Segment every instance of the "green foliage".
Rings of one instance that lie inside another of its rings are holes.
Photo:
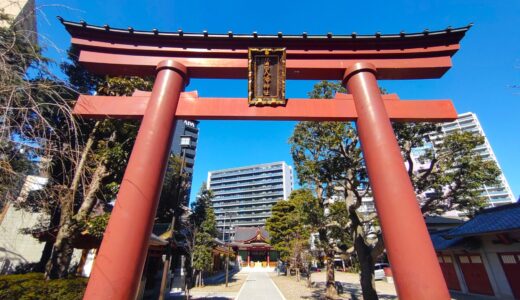
[[[337,81],[333,82],[324,80],[319,82],[314,85],[313,90],[308,93],[309,98],[318,99],[330,99],[334,98],[336,93],[346,93],[346,89],[342,86],[341,82]]]
[[[92,217],[88,220],[86,228],[87,229],[89,234],[95,237],[102,239],[109,220],[110,218],[110,213],[105,213],[94,217]]]
[[[270,236],[270,244],[279,252],[281,260],[287,261],[291,258],[296,258],[301,256],[301,252],[307,249],[311,226],[309,225],[307,212],[305,206],[309,203],[313,202],[315,198],[310,190],[304,189],[300,189],[292,192],[287,201],[278,201],[272,208],[272,215],[266,220],[266,228]]]
[[[193,268],[200,271],[207,271],[211,270],[212,264],[212,250],[215,243],[215,238],[217,237],[216,218],[211,203],[211,199],[214,197],[212,191],[207,189],[206,185],[204,182],[197,197],[197,201],[193,208],[192,220],[195,226],[195,243],[193,253]]]
[[[203,222],[206,218],[206,211],[211,205],[211,200],[214,196],[212,191],[208,189],[206,183],[204,182],[201,187],[198,194],[197,193],[196,202],[192,206],[192,210],[193,212],[191,216],[192,221],[196,229],[200,227]]]
[[[72,277],[64,279],[49,280],[45,280],[43,274],[39,273],[27,273],[29,274],[15,275],[6,275],[0,276],[0,299],[36,300],[38,299],[61,300],[71,300],[82,299],[83,295],[88,279],[86,278],[79,278]]]
[[[199,270],[210,271],[212,266],[212,250],[214,242],[214,238],[209,234],[205,232],[200,231],[195,234],[195,246],[193,252],[193,269]]]
[[[432,196],[427,197],[423,203],[422,208],[423,213],[434,213],[439,214],[448,210],[457,209],[471,215],[487,204],[481,192],[485,185],[490,186],[497,185],[499,181],[500,170],[494,161],[485,159],[474,150],[479,147],[484,145],[485,140],[483,136],[467,132],[455,132],[445,137],[436,148],[435,152],[431,151],[423,154],[419,160],[429,162],[429,168],[414,173],[414,185],[418,193],[424,190],[428,191]]]

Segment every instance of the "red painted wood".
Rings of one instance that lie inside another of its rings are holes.
[[[344,70],[348,67],[360,61],[371,63],[378,68],[378,79],[410,79],[433,78],[441,77],[452,65],[450,56],[429,57],[388,58],[380,59],[376,57],[342,59],[287,59],[287,79],[324,80],[341,80]],[[90,50],[82,50],[80,54],[80,62],[92,72],[103,74],[118,75],[135,75],[144,76],[153,75],[155,66],[161,61],[172,57],[166,56],[142,56],[137,53],[126,54],[98,52]],[[212,58],[190,57],[179,57],[174,59],[188,68],[190,78],[205,78],[238,79],[247,78],[247,58]]]
[[[141,56],[160,55],[166,55],[174,57],[215,57],[220,58],[224,57],[228,58],[232,57],[239,58],[247,57],[247,49],[211,48],[199,48],[173,47],[167,44],[161,46],[154,44],[131,44],[126,41],[115,42],[113,41],[109,42],[102,40],[95,40],[76,37],[72,37],[71,43],[78,46],[81,49],[95,49],[98,51],[117,52],[130,52],[134,53],[139,52]],[[287,58],[307,58],[312,59],[329,57],[328,58],[340,57],[345,58],[362,58],[368,56],[376,56],[381,58],[398,56],[402,57],[439,56],[453,56],[460,48],[459,43],[439,46],[402,48],[398,49],[361,49],[357,50],[351,49],[337,49],[323,50],[315,49],[307,50],[287,49]]]
[[[344,82],[348,90],[353,96],[358,118],[356,122],[358,132],[376,208],[379,218],[389,260],[392,266],[392,271],[399,299],[407,300],[416,299],[427,299],[446,300],[451,299],[428,232],[421,212],[417,202],[417,198],[402,159],[401,151],[398,144],[376,80],[375,67],[369,64],[359,63],[346,71]],[[391,101],[391,103],[399,103],[403,101]],[[409,241],[413,236],[413,243]]]
[[[303,120],[326,121],[342,121],[357,120],[357,115],[351,95],[340,95],[335,99],[289,99],[285,107],[250,107],[245,98],[199,98],[195,92],[182,93],[176,113],[179,118],[203,120]],[[89,96],[84,95],[80,96],[74,110],[75,114],[91,118],[139,118],[144,114],[148,100],[147,93],[139,93],[131,97]],[[399,100],[396,94],[383,96],[385,107],[392,121],[426,121],[437,122],[453,120],[458,116],[450,100]]]
[[[490,283],[487,271],[482,261],[482,257],[478,254],[467,254],[463,255],[457,255],[457,258],[462,271],[467,288],[470,293],[486,295],[494,295],[494,293]]]
[[[453,259],[450,255],[442,255],[442,254],[438,256],[439,262],[439,264],[443,273],[448,289],[453,290],[459,291],[461,290],[459,281],[457,276]]]
[[[509,285],[512,290],[515,299],[520,299],[520,252],[510,252],[506,253],[497,253],[501,261],[504,272],[506,275]]]

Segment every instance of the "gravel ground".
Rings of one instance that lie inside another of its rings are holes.
[[[294,277],[278,276],[275,273],[271,274],[273,280],[284,295],[287,300],[306,299],[324,299],[325,289],[325,272],[321,272],[319,273],[314,273],[311,278],[313,283],[313,287],[309,288],[305,279],[297,282]],[[336,272],[335,277],[336,281],[341,282],[345,292],[339,296],[338,299],[362,299],[361,294],[361,288],[359,282],[359,275],[350,273]],[[376,281],[376,289],[381,300],[382,299],[397,299],[395,288],[393,284],[382,281]]]

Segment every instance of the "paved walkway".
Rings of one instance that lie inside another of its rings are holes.
[[[282,294],[276,286],[272,280],[267,272],[251,272],[248,276],[245,283],[243,285],[238,294],[237,299],[238,300],[286,300]]]

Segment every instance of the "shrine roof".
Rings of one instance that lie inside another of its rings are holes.
[[[259,233],[263,239],[268,240],[269,238],[269,234],[266,230],[265,227],[235,227],[235,234],[234,241],[237,242],[247,242],[252,241]]]
[[[178,46],[193,48],[230,49],[246,49],[252,47],[284,47],[290,50],[306,50],[329,49],[339,50],[396,49],[405,49],[409,48],[443,46],[458,44],[472,25],[456,28],[448,27],[442,30],[432,31],[426,29],[422,32],[408,33],[402,31],[398,33],[388,34],[377,32],[373,34],[358,34],[354,32],[347,34],[334,34],[330,32],[322,35],[309,34],[305,32],[298,34],[285,34],[281,32],[274,34],[262,34],[255,32],[248,34],[235,33],[231,31],[224,33],[210,33],[206,31],[199,33],[189,33],[180,29],[175,32],[165,32],[155,29],[149,31],[137,30],[131,27],[125,28],[113,28],[108,25],[98,26],[89,24],[84,21],[76,22],[68,21],[58,16],[58,18],[73,38],[87,38],[99,41],[108,41],[126,44],[173,47]]]

